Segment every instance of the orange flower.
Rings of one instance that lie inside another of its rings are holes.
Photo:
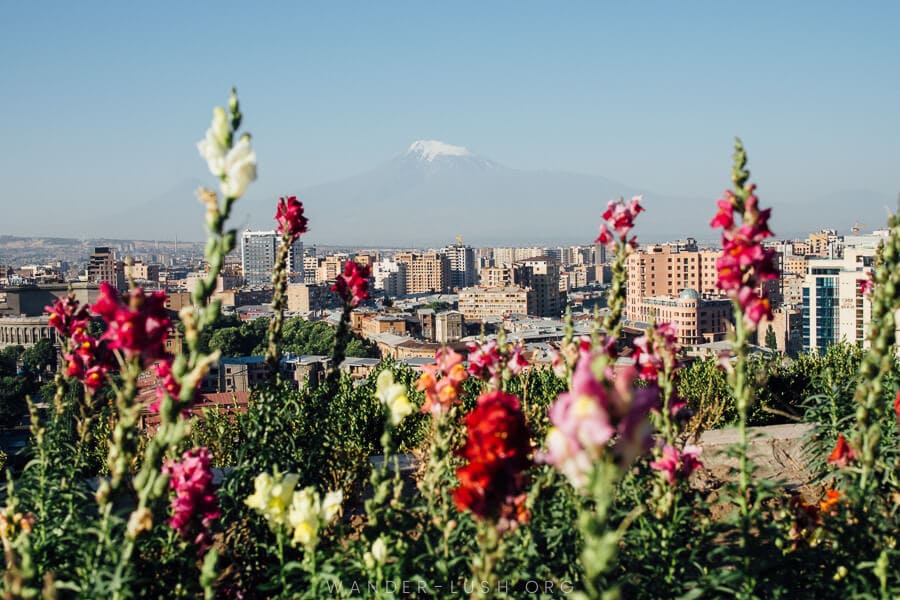
[[[821,513],[831,515],[836,515],[840,499],[840,492],[837,490],[826,490],[826,497],[820,501],[819,506]]]

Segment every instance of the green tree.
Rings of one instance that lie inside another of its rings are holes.
[[[16,346],[8,346],[0,350],[0,376],[11,376],[16,375],[18,359],[25,350],[23,346],[18,345]]]
[[[6,376],[0,378],[0,427],[6,428],[11,427],[17,423],[26,412],[27,409],[25,401],[25,397],[28,392],[29,383],[27,378],[23,376]]]
[[[47,338],[43,338],[31,347],[25,350],[22,355],[24,369],[29,373],[36,374],[43,372],[54,367],[56,363],[56,350],[52,342]]]
[[[222,355],[230,357],[247,355],[255,343],[248,348],[248,340],[243,334],[240,328],[236,327],[227,327],[216,331],[210,336],[208,344],[210,350],[217,350],[221,351]]]

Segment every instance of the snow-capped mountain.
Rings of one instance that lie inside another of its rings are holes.
[[[716,239],[708,224],[715,210],[715,197],[676,198],[597,176],[560,172],[516,170],[463,147],[436,140],[421,140],[411,143],[405,151],[365,173],[308,188],[279,190],[278,194],[295,194],[303,201],[310,225],[307,243],[371,246],[417,246],[432,247],[450,243],[460,234],[468,244],[588,244],[596,237],[600,216],[610,199],[643,194],[646,211],[638,218],[636,232],[642,242],[662,241],[692,236],[704,241]],[[162,195],[116,212],[105,212],[82,223],[67,223],[58,227],[60,234],[141,239],[170,239],[199,240],[203,238],[202,209],[192,193],[202,183],[215,186],[214,181],[184,180]],[[766,196],[765,204],[774,207],[771,225],[777,236],[801,235],[825,227],[840,228],[858,221],[878,225],[884,222],[885,206],[894,206],[894,200],[877,192],[849,191],[801,202],[793,197],[784,203]],[[274,197],[263,202],[265,183],[261,181],[237,204],[231,225],[238,228],[273,229]],[[195,207],[197,219],[171,218],[185,213],[186,207]]]

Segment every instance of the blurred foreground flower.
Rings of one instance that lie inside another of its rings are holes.
[[[466,380],[468,375],[462,364],[463,358],[459,353],[447,348],[441,348],[435,353],[436,364],[423,366],[424,372],[417,381],[416,388],[425,393],[425,402],[422,407],[422,412],[434,415],[446,414],[453,405],[460,404],[459,393],[462,382]]]
[[[300,235],[307,232],[308,220],[304,215],[303,203],[297,200],[296,196],[291,196],[287,197],[280,197],[275,218],[278,223],[276,231],[279,235],[286,236],[293,242],[297,240]]]
[[[547,451],[541,459],[556,467],[576,489],[583,490],[589,481],[594,462],[604,458],[608,444],[619,466],[627,466],[640,454],[648,449],[652,442],[652,427],[648,418],[650,411],[658,405],[658,389],[634,387],[635,369],[630,367],[616,370],[610,365],[605,370],[605,377],[602,381],[595,376],[592,365],[594,361],[590,356],[583,356],[577,363],[569,392],[562,393],[550,409],[549,415],[552,425],[546,436]]]
[[[168,522],[182,537],[187,539],[195,526],[199,530],[193,541],[202,548],[208,546],[211,541],[209,530],[213,521],[221,515],[213,484],[213,474],[211,468],[211,455],[207,448],[200,447],[184,452],[180,461],[168,459],[162,466],[163,473],[169,476],[169,488],[175,492],[171,502],[172,514]]]
[[[456,471],[460,486],[453,491],[453,498],[459,510],[470,510],[476,517],[494,522],[501,531],[513,528],[518,524],[527,520],[528,514],[524,506],[525,472],[532,464],[530,439],[518,398],[500,391],[492,391],[479,396],[476,407],[466,417],[465,421],[468,435],[466,443],[460,454],[469,462]]]
[[[392,425],[396,427],[402,420],[412,412],[413,408],[408,399],[406,387],[402,384],[394,382],[393,373],[388,369],[383,369],[379,375],[376,382],[376,397],[387,407],[390,412],[391,420]]]
[[[338,275],[331,289],[339,295],[346,306],[354,307],[358,305],[369,297],[368,290],[368,279],[371,273],[369,265],[361,265],[353,261],[347,261],[341,274]]]
[[[616,235],[621,240],[626,241],[632,248],[636,248],[637,244],[635,236],[628,240],[628,235],[633,227],[635,218],[645,209],[639,203],[643,200],[643,196],[634,196],[626,203],[623,198],[616,201],[609,201],[607,209],[602,215],[604,221],[600,225],[600,231],[595,243],[599,243],[614,249],[616,244]]]
[[[665,478],[669,485],[674,486],[681,481],[686,481],[695,470],[702,467],[703,463],[696,458],[703,452],[700,447],[693,445],[685,445],[682,450],[668,444],[663,447],[662,457],[649,463],[650,467],[663,473]]]

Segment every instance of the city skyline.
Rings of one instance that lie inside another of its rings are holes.
[[[85,227],[103,216],[149,206],[174,189],[186,219],[202,223],[202,213],[189,191],[211,179],[195,149],[212,105],[221,104],[229,86],[237,84],[260,162],[260,177],[242,206],[273,206],[279,196],[366,172],[422,138],[465,147],[515,170],[581,173],[670,197],[702,198],[710,209],[725,186],[731,136],[739,133],[746,142],[763,197],[773,206],[816,205],[830,196],[838,207],[853,202],[873,214],[894,203],[900,120],[898,113],[900,44],[890,29],[900,11],[894,3],[871,3],[864,12],[840,3],[763,3],[739,14],[714,3],[643,7],[579,4],[557,7],[515,4],[434,6],[384,5],[298,6],[276,3],[250,11],[235,4],[192,3],[188,6],[125,7],[96,4],[7,5],[1,42],[0,81],[8,92],[0,102],[7,154],[0,168],[4,180],[2,234],[83,236]],[[315,226],[325,208],[311,203],[310,244],[342,241]],[[745,30],[748,43],[732,51],[724,32]],[[597,192],[595,213],[599,215],[610,194]],[[593,226],[568,241],[589,242]],[[370,215],[370,224],[377,229],[383,217]],[[248,211],[237,210],[239,228]]]

